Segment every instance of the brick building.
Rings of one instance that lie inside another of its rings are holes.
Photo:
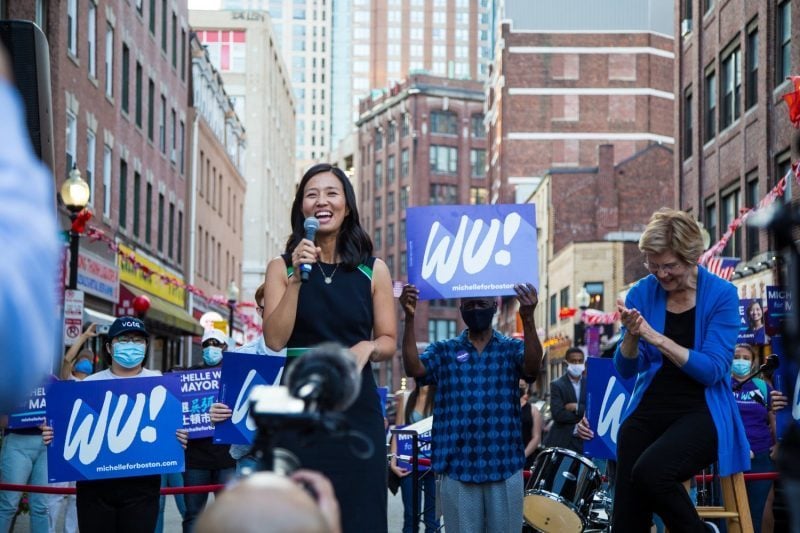
[[[793,131],[781,95],[792,90],[786,76],[800,73],[800,50],[796,44],[800,39],[800,6],[796,0],[763,0],[747,2],[694,2],[683,0],[675,5],[676,35],[682,35],[675,40],[674,90],[677,97],[675,182],[678,206],[692,212],[702,220],[711,237],[712,244],[718,240],[742,207],[754,207],[788,170],[791,163],[790,141]],[[734,281],[743,291],[742,297],[764,297],[759,286],[773,283],[771,271],[762,272],[771,262],[771,241],[766,233],[750,228],[739,228],[722,254],[742,259]],[[798,198],[797,187],[792,186],[789,195]]]
[[[145,318],[154,337],[148,366],[165,369],[182,362],[186,347],[185,336],[200,330],[185,309],[186,294],[171,283],[163,283],[161,278],[183,283],[187,259],[185,231],[187,158],[188,24],[186,3],[163,0],[103,0],[79,2],[75,0],[7,0],[0,4],[0,17],[33,20],[42,28],[49,40],[57,188],[75,163],[91,188],[90,208],[94,214],[91,224],[106,232],[126,254],[116,255],[107,243],[82,241],[81,261],[91,260],[116,273],[114,301],[86,292],[87,319],[108,323],[111,314],[130,311],[131,297],[146,293],[153,304]],[[160,275],[146,277],[133,264],[144,264]],[[62,224],[67,227],[66,217],[62,211]]]
[[[360,194],[359,205],[361,220],[372,237],[376,255],[387,263],[394,280],[406,280],[406,254],[405,209],[410,206],[485,203],[487,198],[485,167],[486,139],[483,124],[483,91],[480,81],[456,80],[425,75],[411,75],[408,80],[396,86],[387,94],[361,101],[358,128],[358,145],[360,166],[356,170]],[[462,326],[455,299],[421,303],[416,314],[417,340],[427,343],[454,336]],[[402,368],[399,352],[392,365],[381,365],[381,381],[395,391],[399,386]]]
[[[192,32],[190,42],[192,64],[189,121],[191,126],[188,189],[187,194],[193,200],[189,219],[190,243],[188,273],[189,282],[210,296],[221,296],[225,301],[228,285],[232,280],[240,287],[242,282],[243,233],[244,199],[247,187],[243,174],[246,154],[244,128],[224,87],[220,73],[211,64],[207,51]],[[211,302],[191,295],[189,311],[198,319],[207,311],[216,311],[228,319],[228,309],[218,302]],[[236,333],[242,329],[234,324],[234,337],[242,343],[243,339]],[[252,300],[252,294],[241,294],[243,300]]]
[[[487,114],[490,197],[491,202],[523,201],[549,169],[596,166],[598,145],[614,144],[616,163],[624,160],[652,144],[673,144],[673,38],[642,25],[639,29],[618,30],[621,21],[615,19],[608,28],[599,26],[586,30],[570,30],[566,22],[563,29],[537,28],[516,30],[508,22],[501,25],[492,73],[487,86]],[[646,9],[648,3],[642,2],[634,11]]]

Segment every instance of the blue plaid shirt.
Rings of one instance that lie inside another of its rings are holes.
[[[481,355],[469,340],[466,329],[460,336],[430,344],[420,358],[426,369],[425,382],[437,384],[433,413],[432,444],[432,466],[436,472],[463,482],[476,483],[502,481],[521,471],[524,463],[524,450],[521,435],[521,418],[518,383],[523,374],[524,345],[522,341],[504,336],[495,331]]]

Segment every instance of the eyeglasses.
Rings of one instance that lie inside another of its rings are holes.
[[[643,264],[651,273],[655,274],[661,271],[668,275],[672,274],[680,268],[680,262],[674,262],[661,265],[656,264],[646,261]]]
[[[115,338],[118,342],[127,343],[142,344],[146,344],[146,339],[140,336],[120,336]]]

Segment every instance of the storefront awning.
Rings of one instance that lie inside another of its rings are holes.
[[[150,301],[151,305],[144,318],[147,321],[155,321],[180,331],[187,335],[203,335],[203,330],[198,321],[196,320],[184,309],[166,301],[154,295],[141,290],[126,283],[119,284],[129,291],[135,296],[146,295]]]

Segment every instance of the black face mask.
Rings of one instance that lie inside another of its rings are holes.
[[[465,310],[461,309],[461,316],[470,331],[475,332],[481,332],[490,328],[495,311],[495,307],[490,307],[488,308],[482,308]]]

